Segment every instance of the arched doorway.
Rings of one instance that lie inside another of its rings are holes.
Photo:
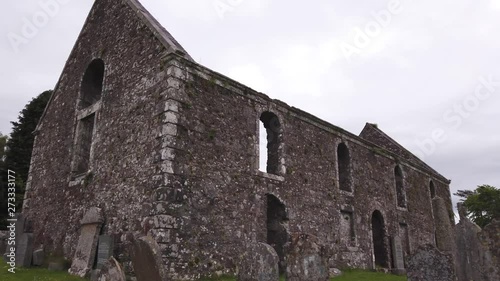
[[[270,194],[266,194],[267,206],[267,243],[273,247],[277,253],[280,259],[279,266],[280,274],[286,271],[284,256],[285,258],[284,247],[285,243],[289,240],[288,227],[288,217],[285,206],[278,198]]]
[[[373,243],[373,252],[375,260],[375,267],[380,267],[387,268],[388,266],[386,242],[385,231],[385,226],[383,216],[379,210],[373,212],[371,220],[372,233]]]

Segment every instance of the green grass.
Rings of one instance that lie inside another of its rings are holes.
[[[333,281],[405,281],[408,279],[404,276],[398,276],[390,274],[386,274],[378,272],[367,271],[363,270],[345,270],[341,276],[330,279]],[[198,281],[236,281],[236,277],[220,277],[216,278],[206,278]],[[285,281],[285,277],[281,277],[279,281]]]
[[[349,270],[345,271],[344,270],[342,275],[330,280],[339,281],[405,281],[407,280],[406,276],[399,276],[390,274],[386,274],[378,272],[367,271],[359,270]]]
[[[47,269],[37,268],[16,268],[14,273],[9,272],[8,269],[10,268],[2,259],[0,263],[0,280],[5,281],[81,281],[86,280],[81,278],[69,275],[67,272],[63,272],[49,271]]]
[[[8,271],[9,267],[3,260],[0,263],[0,280],[3,281],[82,281],[87,280],[73,276],[72,276],[65,272],[48,271],[47,269],[37,268],[16,268],[15,273],[11,273]],[[358,270],[345,270],[341,276],[331,279],[333,281],[405,281],[408,279],[403,276],[398,276],[394,275],[368,271]],[[227,277],[207,278],[199,280],[201,281],[236,281],[235,277]],[[280,277],[280,281],[285,281],[284,277]]]

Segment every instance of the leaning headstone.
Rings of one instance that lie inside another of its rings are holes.
[[[43,249],[38,249],[33,252],[33,259],[32,257],[33,262],[32,262],[34,266],[39,266],[43,265],[45,256]]]
[[[51,271],[62,271],[66,268],[64,268],[64,264],[61,262],[50,262],[48,265],[48,270]]]
[[[246,247],[245,252],[242,256],[238,276],[238,281],[279,281],[279,267],[278,269],[279,257],[273,247],[267,244],[258,242],[260,243],[254,243]]]
[[[16,266],[19,267],[29,267],[31,264],[33,252],[33,234],[29,233],[23,233],[17,238],[16,257]]]
[[[135,237],[131,238],[132,242],[130,251],[133,268],[136,275],[137,281],[161,281],[168,280],[161,256],[161,252],[159,247],[155,240],[150,236],[143,236],[141,237]]]
[[[424,245],[417,250],[408,260],[407,273],[408,281],[455,281],[456,279],[454,272],[454,265],[452,257],[443,253],[431,245]]]
[[[324,249],[321,245],[317,237],[310,235],[301,233],[292,235],[292,240],[285,245],[287,254],[286,259],[287,266],[286,273],[286,281],[327,281],[329,278],[329,273],[325,257]]]
[[[104,220],[102,214],[101,209],[93,207],[85,214],[81,222],[81,230],[77,247],[69,273],[82,277],[85,277],[91,270],[95,260],[97,244],[100,231]]]
[[[109,261],[108,260],[113,254],[114,241],[112,236],[106,235],[99,236],[97,251],[97,263],[96,267],[97,269],[101,269],[105,262]]]
[[[401,239],[399,236],[394,236],[392,239],[391,243],[392,253],[393,262],[394,266],[392,270],[393,273],[398,275],[402,275],[406,274],[406,272],[404,268],[404,258]]]
[[[110,257],[110,259],[106,261],[102,264],[102,268],[98,270],[98,273],[96,278],[95,281],[125,281],[126,279],[125,273],[120,265],[116,260],[114,257]],[[94,281],[94,279],[91,280]]]

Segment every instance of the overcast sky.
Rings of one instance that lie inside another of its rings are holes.
[[[381,129],[452,181],[452,192],[458,189],[472,189],[481,184],[489,184],[500,187],[500,0],[469,0],[411,1],[364,0],[352,1],[329,0],[305,1],[263,0],[141,0],[143,4],[183,46],[197,62],[284,102],[309,112],[358,135],[366,122],[377,123]],[[16,120],[19,112],[29,100],[43,91],[54,87],[94,0],[25,0],[4,2],[0,19],[0,63],[0,132],[7,134],[11,131],[10,121]]]

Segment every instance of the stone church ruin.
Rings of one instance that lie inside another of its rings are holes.
[[[34,247],[75,262],[71,268],[77,275],[90,275],[95,267],[96,256],[103,252],[94,248],[104,244],[113,257],[104,256],[99,259],[108,267],[120,263],[113,271],[122,277],[121,266],[126,273],[170,280],[190,280],[214,274],[236,274],[248,265],[241,265],[246,249],[259,249],[267,260],[278,261],[278,267],[263,268],[268,276],[286,272],[302,281],[300,274],[315,272],[323,278],[331,268],[360,268],[404,271],[406,258],[423,245],[439,246],[441,231],[451,231],[454,221],[448,180],[404,148],[373,124],[368,123],[358,136],[303,111],[267,96],[198,64],[168,32],[135,0],[97,0],[69,57],[37,129],[23,214],[32,222]],[[262,148],[268,151],[266,171],[259,171],[259,152]],[[267,147],[259,147],[259,126],[262,122],[267,134]],[[308,265],[316,270],[287,269],[287,262]],[[147,273],[138,264],[148,259],[157,271]],[[266,266],[256,260],[254,269]],[[111,243],[99,243],[102,235]]]

